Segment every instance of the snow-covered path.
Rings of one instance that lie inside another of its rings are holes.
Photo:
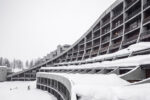
[[[49,92],[46,92],[36,89],[36,82],[1,82],[0,85],[0,100],[56,100],[56,98],[48,93]],[[27,89],[27,88],[30,84],[30,90]]]

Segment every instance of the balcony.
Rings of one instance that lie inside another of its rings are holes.
[[[102,44],[108,42],[109,42],[110,39],[104,39],[103,41],[102,39]]]
[[[113,39],[122,35],[124,33],[122,32],[118,32],[117,34],[113,34],[112,36],[112,40]]]
[[[130,0],[131,2],[126,5],[125,9],[126,9],[132,5],[133,3],[137,1],[138,0]]]
[[[148,1],[144,4],[143,9],[148,8],[146,7],[150,6],[150,0]]]
[[[99,28],[100,30],[100,25],[96,26],[93,30],[94,32],[98,30]]]
[[[126,39],[126,40],[123,41],[123,44],[128,44],[136,41],[138,37],[138,35],[135,35],[131,37]]]
[[[135,11],[130,14],[129,13],[125,20],[127,20],[131,18],[137,14],[138,14],[141,10],[140,6],[139,8],[135,10]]]
[[[117,23],[113,24],[112,29],[116,28],[117,27],[123,23],[123,21],[121,20]]]
[[[83,55],[84,54],[79,54],[78,57],[82,57]]]
[[[110,47],[111,50],[115,48],[118,48],[120,46],[121,42],[117,42],[117,43],[112,44]]]
[[[100,42],[97,42],[92,45],[94,46],[99,46],[100,44]]]
[[[99,34],[94,34],[94,38],[96,38],[100,36],[100,32]]]
[[[83,47],[79,49],[81,50],[80,51],[84,50],[84,47]]]
[[[98,50],[95,50],[90,53],[93,55],[94,55],[98,53]]]
[[[88,49],[92,47],[92,45],[90,45],[85,48]]]
[[[103,26],[110,22],[110,19],[107,19],[107,20],[103,22],[102,26]]]
[[[141,34],[140,40],[147,39],[145,38],[150,38],[150,30],[148,30],[144,32]]]
[[[88,37],[86,41],[88,42],[88,41],[92,40],[92,37],[89,38]]]
[[[112,18],[113,20],[115,18],[122,13],[123,10],[121,10],[115,13],[114,14]]]
[[[139,24],[135,24],[134,26],[133,24],[131,28],[131,24],[128,28],[125,29],[125,33],[126,33],[134,29],[135,29],[140,26]]]
[[[143,22],[144,23],[146,23],[150,21],[150,16],[148,17],[146,17]]]
[[[90,52],[88,52],[84,55],[87,56],[91,55],[90,54]]]
[[[100,49],[100,53],[101,52],[107,51],[108,47],[109,46],[105,47],[103,47]]]

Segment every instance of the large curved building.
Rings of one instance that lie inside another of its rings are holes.
[[[138,64],[127,64],[125,68],[124,65],[114,65],[107,68],[108,65],[102,64],[105,65],[105,68],[100,66],[101,61],[102,62],[109,61],[116,61],[116,62],[121,59],[129,59],[135,56],[143,55],[143,59],[147,59],[145,57],[149,56],[150,52],[150,48],[149,44],[150,40],[150,0],[116,0],[97,20],[88,30],[87,32],[83,34],[80,39],[79,39],[68,49],[59,55],[51,59],[50,59],[39,65],[27,70],[10,75],[6,78],[9,80],[35,80],[36,78],[36,73],[39,71],[43,71],[43,69],[40,70],[41,67],[49,67],[50,69],[46,69],[44,70],[45,72],[49,70],[53,67],[57,66],[60,70],[53,68],[53,72],[70,72],[74,73],[79,72],[79,73],[83,72],[88,73],[101,73],[105,74],[110,72],[117,73],[118,75],[126,73],[125,74],[125,75],[120,77],[122,78],[130,81],[131,82],[139,81],[149,77],[150,75],[150,62],[142,63]],[[98,65],[93,65],[90,67],[86,68],[82,68],[79,70],[76,69],[77,66],[78,65],[84,64],[86,66],[87,63],[90,63],[95,64],[97,61]],[[140,43],[147,44],[146,48],[142,48],[135,50],[131,48],[134,44],[138,44],[133,47],[137,48],[135,47]],[[74,66],[73,70],[68,68],[61,71],[60,67],[68,66],[72,66],[73,64]],[[129,52],[122,53],[118,53],[116,52],[124,51],[122,50],[126,50]],[[115,54],[117,53],[117,55],[113,56],[105,56],[108,55]],[[141,62],[144,60],[140,60]]]

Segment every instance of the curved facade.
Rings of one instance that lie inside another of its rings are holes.
[[[48,60],[41,64],[25,71],[8,76],[8,80],[15,79],[14,77],[20,78],[19,74],[20,75],[24,78],[24,74],[29,74],[27,78],[31,79],[32,73],[33,72],[35,72],[34,77],[35,80],[35,75],[38,70],[42,67],[49,66],[55,66],[55,64],[64,63],[70,64],[69,63],[69,62],[82,61],[86,59],[90,58],[107,54],[110,54],[120,50],[126,48],[131,45],[142,41],[146,42],[150,42],[150,0],[117,0],[102,14],[94,24],[90,27],[88,31],[67,50],[61,54],[53,58]],[[121,55],[115,58],[111,58],[105,59],[102,61],[108,60],[120,59],[123,58],[133,56],[140,54],[146,54],[150,53],[150,52],[149,48],[148,50],[133,52],[130,54],[125,55]],[[79,64],[81,63],[74,63],[74,65]],[[85,63],[84,61],[83,64]]]

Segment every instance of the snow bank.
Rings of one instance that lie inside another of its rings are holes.
[[[34,87],[36,86],[35,82],[2,82],[4,83],[0,83],[0,99],[3,100],[55,100],[57,99],[53,96],[51,94],[50,96],[48,92],[44,92],[40,90],[38,90]],[[27,86],[30,85],[31,89],[29,90],[27,90]]]

